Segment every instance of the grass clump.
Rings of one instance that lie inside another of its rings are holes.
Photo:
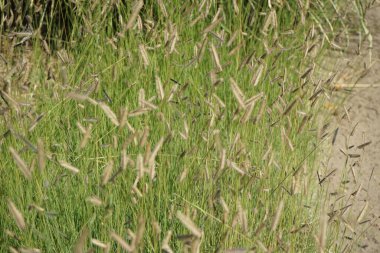
[[[65,11],[37,2],[44,11],[39,17],[32,15],[31,27],[37,19],[36,33],[27,40],[34,48],[29,55],[25,54],[5,83],[2,92],[1,157],[1,184],[0,225],[4,232],[0,238],[2,252],[11,249],[60,252],[84,252],[97,249],[112,252],[157,252],[162,251],[221,252],[236,249],[263,251],[313,252],[332,246],[314,238],[320,232],[313,166],[316,149],[320,143],[314,117],[319,101],[330,88],[330,80],[319,80],[312,74],[319,63],[319,55],[333,40],[333,28],[339,24],[332,1],[301,1],[195,1],[186,3],[157,1],[136,2],[132,6],[128,1],[92,2],[56,1]],[[18,56],[17,37],[0,41],[10,56]],[[63,23],[54,24],[55,11],[62,14]],[[5,67],[11,69],[10,63],[4,63]],[[3,28],[4,35],[9,27]]]

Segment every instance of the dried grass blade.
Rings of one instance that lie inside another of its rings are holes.
[[[366,142],[356,147],[359,149],[362,149],[367,146],[371,144],[372,142],[373,141],[370,141]]]
[[[358,214],[357,223],[360,223],[364,217],[367,209],[368,207],[368,201],[367,201],[361,211],[359,215]]]

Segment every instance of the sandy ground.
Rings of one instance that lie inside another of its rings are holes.
[[[365,76],[357,79],[358,87],[354,88],[349,96],[341,106],[332,126],[333,133],[331,140],[332,147],[329,158],[325,164],[327,171],[333,173],[330,180],[330,186],[328,192],[330,199],[329,213],[330,221],[338,221],[340,225],[341,240],[336,243],[343,248],[343,252],[380,252],[380,4],[377,4],[367,12],[366,21],[373,38],[372,60],[373,64],[365,73],[357,71]],[[369,56],[368,43],[363,43],[363,54],[355,59],[360,59],[362,67],[364,62],[369,66]],[[357,69],[351,67],[350,72],[355,72]],[[354,36],[353,41],[359,41]],[[346,58],[353,59],[351,55]],[[372,85],[378,87],[366,87]]]

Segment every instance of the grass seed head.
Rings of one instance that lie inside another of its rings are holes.
[[[103,186],[107,184],[111,176],[113,168],[114,163],[113,160],[110,160],[106,166],[103,172],[102,179],[102,184]]]
[[[157,95],[160,100],[164,100],[164,95],[165,97],[164,89],[160,78],[157,74],[155,77],[156,87],[156,89]]]
[[[143,241],[143,237],[145,230],[145,221],[144,217],[140,216],[139,220],[138,221],[138,225],[136,233],[133,241],[132,242],[133,248],[134,248],[133,252],[139,252],[138,249],[143,245],[141,245]]]
[[[280,221],[281,216],[284,205],[284,201],[281,201],[278,206],[276,213],[274,217],[271,229],[273,233],[275,231]]]
[[[86,227],[85,226],[82,230],[80,235],[75,244],[73,251],[75,253],[83,253],[85,252],[84,248],[89,234],[89,229]]]
[[[79,169],[75,167],[69,163],[63,160],[59,160],[61,161],[58,161],[60,165],[64,168],[65,168],[75,174],[79,173]]]
[[[87,145],[89,138],[90,140],[92,128],[92,124],[90,124],[87,129],[86,129],[80,144],[80,148],[82,149]]]
[[[111,238],[116,241],[121,248],[129,252],[132,252],[133,250],[132,246],[127,243],[123,238],[114,232],[111,232],[110,235]]]
[[[257,86],[260,80],[264,70],[264,66],[262,63],[258,68],[254,76],[252,77],[251,82],[254,87]]]
[[[11,200],[8,200],[8,208],[11,214],[16,222],[17,226],[22,230],[24,230],[26,227],[26,223],[24,218],[22,214],[18,208],[16,206]]]
[[[46,156],[45,154],[43,141],[39,138],[37,141],[37,147],[38,163],[40,171],[43,171],[46,165]]]
[[[19,154],[14,148],[10,147],[9,149],[14,159],[20,170],[25,177],[25,178],[30,180],[32,178],[32,174],[24,160],[23,160]]]
[[[34,209],[41,213],[45,212],[45,209],[35,204],[30,204],[29,206],[29,210],[32,209]]]
[[[240,107],[244,110],[246,109],[245,98],[244,94],[243,93],[238,86],[236,82],[233,78],[230,78],[230,85],[234,95],[237,100]]]
[[[19,253],[19,251],[13,247],[9,247],[9,251],[12,253]]]
[[[108,247],[109,246],[105,243],[97,239],[93,239],[95,238],[91,239],[91,243],[96,246],[103,249],[107,249]]]
[[[168,14],[164,3],[163,0],[159,0],[157,1],[161,11],[164,17],[167,18],[168,16]]]
[[[106,115],[111,121],[114,125],[119,126],[119,122],[116,115],[108,105],[102,102],[98,103],[99,106],[103,111]]]
[[[142,8],[144,4],[145,3],[141,0],[138,0],[135,4],[132,10],[132,14],[130,16],[127,24],[126,25],[126,30],[131,29],[133,27],[136,20],[140,11]]]
[[[42,251],[40,249],[36,248],[21,248],[19,249],[20,253],[41,253]]]
[[[140,44],[139,47],[140,55],[142,60],[145,67],[148,67],[150,63],[148,54],[144,45],[142,44]]]
[[[167,253],[173,253],[173,251],[169,244],[172,234],[172,232],[173,231],[169,230],[166,235],[162,243],[162,247],[161,249]]]
[[[219,71],[222,71],[223,70],[222,65],[221,65],[219,56],[217,51],[214,45],[211,42],[211,50],[216,66],[217,66]]]
[[[95,206],[102,206],[103,204],[102,200],[97,196],[90,196],[92,197],[88,197],[86,200]]]
[[[198,238],[201,238],[203,234],[202,230],[187,216],[180,211],[177,211],[176,217],[177,215],[177,217],[181,222],[192,234]]]

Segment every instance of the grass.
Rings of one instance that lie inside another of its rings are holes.
[[[307,8],[306,1],[283,3],[273,1],[272,9],[265,3],[247,1],[244,6],[212,2],[184,4],[175,1],[163,4],[146,2],[141,9],[119,3],[104,5],[96,0],[92,6],[77,4],[70,14],[69,27],[64,29],[69,40],[61,44],[59,35],[43,38],[42,30],[29,40],[32,49],[26,63],[28,71],[23,73],[20,66],[10,78],[11,86],[4,88],[2,105],[4,109],[0,131],[4,134],[0,141],[1,170],[0,209],[0,251],[5,252],[11,247],[24,253],[33,248],[46,252],[85,252],[81,248],[118,252],[122,250],[148,252],[170,251],[215,252],[230,249],[254,249],[264,251],[312,252],[332,248],[333,242],[315,242],[327,235],[320,232],[318,192],[314,166],[316,150],[320,144],[315,119],[323,94],[311,97],[322,88],[329,89],[330,84],[313,75],[315,67],[319,65],[321,52],[329,47],[334,35],[329,29],[340,25],[331,6],[332,1],[316,1]],[[6,52],[9,58],[26,57],[24,49],[16,48]],[[13,48],[15,41],[1,38],[3,48]],[[55,27],[52,21],[41,18],[40,27]],[[28,172],[32,174],[30,180],[22,174],[23,161]],[[130,28],[128,22],[135,11],[137,15]],[[84,146],[83,139],[86,134],[89,139]]]

